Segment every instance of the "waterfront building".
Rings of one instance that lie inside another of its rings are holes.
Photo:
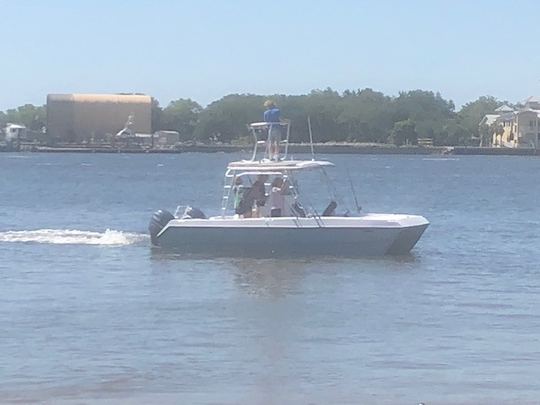
[[[114,142],[115,135],[124,128],[128,119],[132,120],[130,129],[135,133],[148,134],[152,133],[151,121],[152,98],[146,95],[138,94],[48,94],[47,99],[47,134],[50,141],[65,143],[91,143],[103,141]]]
[[[492,135],[492,146],[497,147],[520,148],[540,148],[540,97],[530,97],[523,102],[523,106],[518,108],[514,108],[504,105],[496,109],[494,113],[485,115],[481,121],[479,126],[489,128]]]
[[[154,135],[155,139],[154,146],[158,148],[170,148],[180,143],[181,140],[179,132],[175,131],[166,130],[157,131]]]
[[[4,142],[8,144],[13,143],[17,143],[21,141],[26,140],[26,134],[27,130],[25,126],[11,123],[7,123],[6,127],[3,130],[3,138]]]

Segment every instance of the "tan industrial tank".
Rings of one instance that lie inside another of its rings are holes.
[[[132,116],[133,120],[132,130],[137,133],[150,134],[152,129],[151,122],[152,97],[146,95],[134,94],[48,94],[47,99],[47,132],[50,139],[60,142],[73,142],[77,143],[94,140],[103,140],[113,136],[123,129],[129,117]]]

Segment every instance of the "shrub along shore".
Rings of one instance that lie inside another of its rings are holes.
[[[314,144],[315,155],[327,154],[388,155],[436,155],[440,156],[451,155],[495,155],[518,156],[540,156],[540,150],[532,149],[506,148],[476,147],[443,147],[435,146],[431,147],[413,146],[375,145],[371,144],[346,143],[338,144],[327,143],[323,144]],[[251,156],[252,146],[246,145],[214,144],[190,144],[171,149],[129,148],[117,148],[93,146],[89,147],[52,147],[29,145],[24,145],[19,151],[28,152],[55,153],[174,153],[178,154],[191,152],[202,153],[234,153],[239,152]],[[309,144],[290,144],[289,149],[289,157],[294,157],[298,154],[311,154],[311,148]],[[0,149],[0,153],[14,150]]]

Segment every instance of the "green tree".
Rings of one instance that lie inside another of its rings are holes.
[[[413,145],[417,144],[417,140],[418,136],[416,130],[416,125],[414,121],[410,119],[406,120],[395,122],[392,129],[390,139],[391,142],[398,146],[401,146],[405,144],[409,144]]]
[[[296,95],[294,96],[282,96],[275,98],[281,111],[282,117],[290,120],[291,128],[290,138],[291,142],[309,142],[309,134],[307,122],[308,113],[307,108],[307,101],[308,95]],[[320,141],[319,139],[320,133],[317,128],[314,128],[313,134],[315,142]]]
[[[493,139],[493,135],[496,130],[496,128],[492,125],[480,125],[478,129],[479,139],[479,145],[482,146],[488,146],[492,144]]]
[[[416,130],[418,137],[425,138],[433,137],[433,134],[440,130],[444,122],[455,117],[454,106],[453,102],[442,98],[440,94],[422,90],[414,90],[406,92],[401,92],[398,97],[394,99],[389,112],[393,115],[393,121],[396,122],[410,119],[414,121],[416,125]]]
[[[489,128],[480,129],[479,125],[483,117],[487,114],[494,113],[495,109],[501,106],[504,103],[491,96],[483,96],[475,100],[464,105],[458,113],[458,118],[461,125],[470,133],[471,137],[480,140],[481,143],[485,145],[486,131],[489,131]]]
[[[158,100],[154,98],[152,98],[151,111],[151,120],[152,132],[155,132],[163,128],[161,126],[161,121],[162,109],[159,104]]]
[[[0,115],[0,119],[4,125],[9,122],[11,123],[22,124],[26,126],[29,130],[39,131],[46,126],[46,111],[45,106],[35,106],[31,104],[27,104],[14,109],[9,109]]]
[[[261,121],[264,110],[263,104],[266,97],[253,95],[244,95],[232,94],[212,103],[205,108],[200,115],[199,124],[194,132],[195,138],[204,142],[211,140],[215,140],[227,143],[235,139],[249,135],[246,124],[252,122]]]
[[[333,141],[341,141],[346,140],[346,134],[344,130],[344,126],[337,120],[343,109],[342,97],[335,91],[330,88],[324,90],[313,90],[305,100],[306,117],[304,123],[307,123],[307,117],[309,115],[312,125],[314,141],[324,142]],[[302,125],[300,122],[298,125]]]
[[[173,130],[179,132],[183,139],[193,139],[193,135],[199,121],[199,117],[202,111],[202,107],[197,103],[190,99],[177,99],[179,100],[172,101],[166,108],[162,110],[159,119],[159,128],[163,130]]]
[[[347,141],[372,142],[385,142],[393,125],[392,117],[389,113],[389,107],[391,102],[391,98],[379,92],[367,88],[365,89],[356,91],[346,90],[343,94],[343,107],[341,112],[337,119],[338,123],[343,127]]]
[[[442,127],[435,133],[434,140],[434,145],[444,146],[471,145],[473,142],[470,132],[464,126],[460,124],[458,120],[454,119],[451,119],[446,121]]]

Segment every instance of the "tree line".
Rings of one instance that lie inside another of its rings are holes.
[[[309,142],[307,116],[311,117],[315,142],[363,142],[403,144],[416,144],[419,138],[432,138],[434,145],[444,146],[467,145],[477,145],[482,141],[486,145],[492,129],[479,127],[479,123],[484,115],[492,112],[504,103],[491,96],[484,96],[464,105],[457,112],[453,102],[432,91],[418,90],[400,92],[398,96],[389,96],[371,89],[347,90],[341,93],[329,88],[323,90],[314,90],[304,95],[276,95],[230,94],[204,107],[190,99],[177,99],[163,108],[155,98],[152,107],[152,131],[165,130],[178,131],[184,141],[236,143],[250,141],[246,123],[261,121],[264,109],[263,104],[266,99],[274,100],[281,110],[282,117],[291,120],[291,142]],[[34,130],[39,130],[46,125],[46,107],[27,105],[0,113],[0,124],[11,122],[21,123]]]

